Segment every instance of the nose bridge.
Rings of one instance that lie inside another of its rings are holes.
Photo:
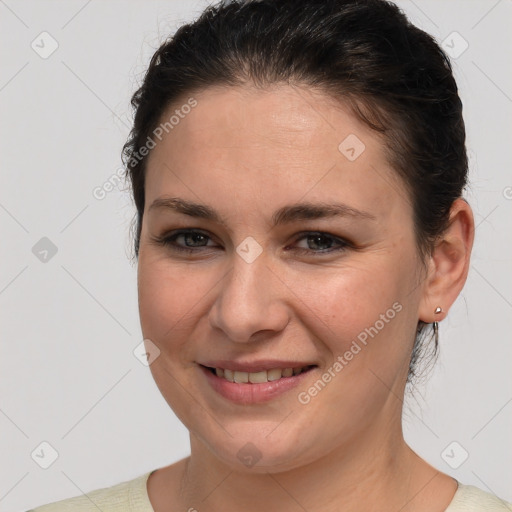
[[[219,291],[209,315],[211,325],[224,331],[227,337],[233,341],[246,342],[257,332],[262,330],[281,331],[289,321],[285,305],[280,299],[281,291],[272,272],[267,266],[269,262],[266,254],[261,251],[256,255],[250,241],[241,243],[237,248],[237,252],[233,253],[232,268],[220,283]]]

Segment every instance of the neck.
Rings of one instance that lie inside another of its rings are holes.
[[[179,500],[182,510],[223,510],[227,512],[238,510],[306,510],[310,512],[327,512],[332,511],[355,512],[361,510],[362,502],[366,511],[405,511],[421,510],[421,502],[429,499],[421,491],[440,474],[415,454],[404,441],[400,422],[396,425],[381,425],[373,426],[348,445],[338,446],[326,455],[306,465],[282,472],[272,472],[272,468],[263,473],[240,472],[226,465],[215,456],[201,441],[191,434],[191,455],[183,467]]]

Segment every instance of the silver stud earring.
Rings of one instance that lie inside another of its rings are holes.
[[[442,308],[438,306],[438,308],[437,306],[434,312],[434,314],[438,314],[442,312],[443,312]]]

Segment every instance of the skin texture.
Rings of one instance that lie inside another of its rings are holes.
[[[465,283],[473,239],[474,223],[470,207],[461,199],[453,204],[450,227],[427,262],[419,259],[413,228],[411,201],[402,183],[385,159],[382,140],[344,106],[321,92],[286,85],[260,90],[251,87],[209,88],[194,94],[197,104],[151,151],[147,166],[145,203],[138,266],[139,308],[143,335],[161,351],[149,368],[164,398],[191,433],[191,457],[153,473],[148,482],[148,494],[155,510],[270,510],[346,511],[375,510],[444,510],[454,495],[457,482],[428,465],[404,443],[401,424],[402,400],[417,322],[442,320]],[[263,404],[234,404],[214,392],[196,363],[214,359],[307,361],[317,365],[299,386]],[[310,203],[339,202],[371,214],[375,219],[358,219],[347,216],[297,221],[272,228],[271,215],[283,206],[306,201]],[[375,324],[395,303],[402,307],[307,405],[299,402],[298,393],[308,390],[365,329]],[[225,224],[160,209],[149,209],[155,198],[177,197],[215,208]],[[202,231],[206,239],[176,238],[175,245],[196,247],[197,253],[182,253],[155,240],[183,227]],[[352,133],[366,146],[358,158],[351,162],[337,146]],[[256,239],[263,252],[249,264],[235,250],[248,236]],[[249,468],[237,456],[250,441],[262,457]],[[328,234],[318,244],[302,232]],[[324,252],[339,247],[338,238],[349,243],[343,250]],[[166,119],[178,105],[173,105],[161,119]],[[434,317],[435,307],[442,306],[443,313]]]

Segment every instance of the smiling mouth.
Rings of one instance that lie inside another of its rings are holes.
[[[202,366],[214,375],[229,382],[241,384],[258,384],[276,381],[279,380],[296,376],[302,373],[306,373],[316,367],[316,365],[310,365],[292,368],[276,368],[255,372],[235,371],[222,368],[214,368],[202,365]]]

